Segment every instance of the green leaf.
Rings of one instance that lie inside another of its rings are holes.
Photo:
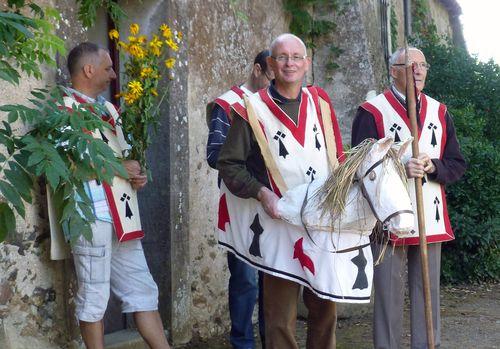
[[[54,167],[49,165],[45,167],[45,175],[47,179],[50,186],[55,190],[59,184],[60,181],[60,177]]]
[[[23,199],[27,202],[31,203],[32,199],[31,198],[31,191],[33,187],[33,182],[31,178],[16,162],[10,161],[9,164],[10,169],[4,171],[5,177],[13,186],[19,193]]]
[[[39,163],[43,160],[45,159],[45,155],[43,152],[39,151],[35,152],[33,152],[30,156],[28,160],[27,166],[30,167]]]
[[[8,233],[15,231],[16,223],[14,214],[12,210],[8,204],[4,202],[0,202],[0,242],[5,240]]]
[[[16,110],[17,111],[12,111],[8,113],[8,121],[9,123],[13,123],[18,119],[19,115],[18,111]]]
[[[24,205],[18,192],[8,183],[6,181],[0,180],[0,191],[8,202],[12,204],[15,207],[17,212],[24,218],[25,214],[25,212]]]

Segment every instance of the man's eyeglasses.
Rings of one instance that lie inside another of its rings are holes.
[[[430,68],[430,64],[426,62],[419,62],[421,63],[413,62],[408,63],[411,65],[414,64],[419,68],[425,70],[429,70]],[[391,66],[405,66],[406,68],[406,64],[404,63],[397,63],[399,64],[394,64]]]
[[[278,62],[283,63],[288,62],[289,60],[293,62],[300,62],[304,60],[307,56],[308,55],[299,56],[301,55],[286,56],[288,55],[279,55],[277,56],[271,56],[271,58],[272,58]]]

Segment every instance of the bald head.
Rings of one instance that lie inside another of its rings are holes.
[[[294,41],[299,42],[303,49],[303,55],[306,55],[306,46],[302,40],[300,38],[293,34],[289,33],[285,33],[278,36],[278,37],[273,40],[270,46],[271,55],[276,57],[276,51],[277,47],[284,43],[292,41],[293,42]]]
[[[393,52],[389,59],[389,67],[393,66],[395,64],[399,63],[406,58],[404,56],[406,52],[406,51],[404,47],[400,47],[402,48],[398,48],[395,52]],[[413,51],[418,52],[424,56],[425,56],[421,50],[415,47],[408,47],[408,51],[411,52]]]

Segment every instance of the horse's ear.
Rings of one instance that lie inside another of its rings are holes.
[[[381,153],[383,157],[386,153],[387,153],[393,144],[394,143],[394,139],[391,137],[386,137],[379,139],[375,144],[377,148],[376,148],[378,153]]]
[[[402,142],[394,143],[393,147],[398,153],[398,157],[400,158],[404,155],[409,145],[410,147],[412,140],[413,142],[413,137],[410,136],[410,137],[403,141]]]

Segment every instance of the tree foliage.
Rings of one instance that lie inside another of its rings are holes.
[[[31,203],[32,192],[37,178],[44,177],[48,188],[52,195],[58,218],[67,237],[73,241],[81,235],[91,239],[90,224],[95,220],[90,199],[84,189],[84,183],[90,179],[110,182],[116,174],[126,178],[127,173],[109,146],[101,140],[95,139],[85,130],[101,130],[111,126],[99,117],[103,111],[97,106],[75,105],[71,108],[64,108],[63,91],[59,88],[48,89],[34,89],[27,100],[28,104],[9,104],[0,106],[0,111],[7,114],[7,120],[2,121],[0,128],[0,211],[0,241],[4,240],[7,234],[16,230],[15,212],[24,219],[25,215],[25,203]],[[53,21],[59,20],[59,15],[54,9],[43,9],[35,4],[21,0],[9,0],[7,4],[8,8],[0,13],[0,80],[17,85],[23,72],[38,79],[42,78],[41,64],[55,65],[55,53],[65,54],[64,42],[53,33],[54,29]],[[86,18],[89,25],[95,20],[95,7],[80,7],[79,12],[80,18]],[[28,132],[21,134],[13,129],[12,125],[17,122],[24,125]],[[104,2],[85,0],[79,2],[88,6]],[[87,17],[85,11],[91,11]]]
[[[59,19],[59,15],[56,11],[49,9],[44,10],[34,3],[25,4],[25,0],[9,0],[8,4],[11,10],[0,12],[0,79],[13,84],[18,84],[20,77],[19,70],[38,79],[42,77],[40,65],[45,64],[55,66],[55,61],[53,58],[56,53],[64,54],[64,41],[53,34],[53,25],[51,21]],[[21,14],[20,9],[27,8],[31,13],[32,17]]]

